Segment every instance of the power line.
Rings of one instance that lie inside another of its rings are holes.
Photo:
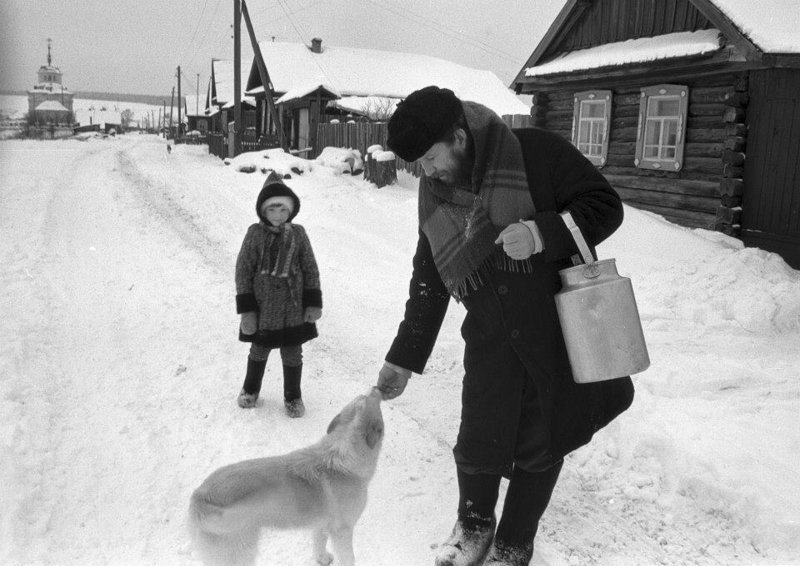
[[[459,31],[448,27],[443,24],[430,22],[429,18],[411,11],[406,8],[401,9],[408,13],[404,13],[393,7],[385,5],[377,0],[365,0],[368,2],[382,9],[409,20],[413,23],[422,25],[439,33],[447,36],[478,49],[488,54],[496,56],[507,60],[511,62],[518,62],[519,58],[511,54],[494,47],[480,40],[469,37]]]

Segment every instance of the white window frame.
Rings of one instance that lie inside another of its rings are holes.
[[[573,145],[578,148],[585,157],[594,164],[601,167],[605,165],[607,160],[612,96],[612,90],[593,90],[575,93],[574,98],[572,140]],[[584,111],[591,105],[595,105],[603,103],[602,117],[589,117]],[[581,134],[588,129],[589,133],[589,143],[581,142]],[[602,128],[599,143],[594,135],[598,128]]]
[[[684,153],[686,124],[688,116],[688,107],[689,91],[688,86],[680,85],[663,84],[641,89],[639,117],[637,132],[637,140],[634,164],[638,168],[669,171],[680,171],[684,163]],[[678,102],[678,109],[676,114],[671,116],[651,115],[654,103],[665,100],[673,100]],[[658,128],[658,143],[654,145],[646,145],[647,134],[653,126]],[[675,140],[672,144],[665,137],[670,133],[670,126],[674,126]],[[657,156],[649,156],[647,150],[650,146],[656,148]],[[673,151],[674,155],[666,155]]]

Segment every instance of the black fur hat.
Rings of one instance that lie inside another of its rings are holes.
[[[428,86],[412,93],[399,103],[388,124],[388,136],[387,145],[394,153],[407,162],[412,162],[423,156],[432,146],[443,138],[458,120],[463,112],[461,101],[457,98],[452,90],[435,86]]]
[[[265,181],[261,191],[258,196],[256,204],[256,211],[259,218],[264,222],[268,223],[267,219],[261,214],[261,208],[264,202],[271,197],[280,196],[286,196],[291,198],[294,204],[293,209],[288,218],[289,223],[298,214],[300,207],[300,202],[299,198],[288,186],[284,184],[281,178],[273,170],[269,175]]]

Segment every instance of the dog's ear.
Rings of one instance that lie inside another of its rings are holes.
[[[326,433],[327,434],[329,434],[338,426],[341,419],[341,414],[337,414],[332,420],[328,426]]]
[[[383,427],[382,423],[378,422],[373,422],[368,426],[366,434],[366,445],[373,450],[382,437],[383,433]]]

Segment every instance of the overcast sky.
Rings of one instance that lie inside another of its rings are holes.
[[[52,39],[53,62],[64,74],[64,85],[75,91],[100,91],[117,93],[168,95],[176,82],[176,66],[182,65],[182,94],[195,94],[199,75],[200,93],[205,91],[212,58],[233,59],[232,23],[234,2],[229,0],[0,0],[0,90],[27,90],[34,85],[38,68],[46,63],[48,37]],[[427,54],[468,66],[492,71],[509,85],[567,0],[248,0],[248,6],[259,41],[270,40],[310,43],[312,37],[322,37],[322,44]],[[249,62],[252,55],[243,22],[243,61]]]

